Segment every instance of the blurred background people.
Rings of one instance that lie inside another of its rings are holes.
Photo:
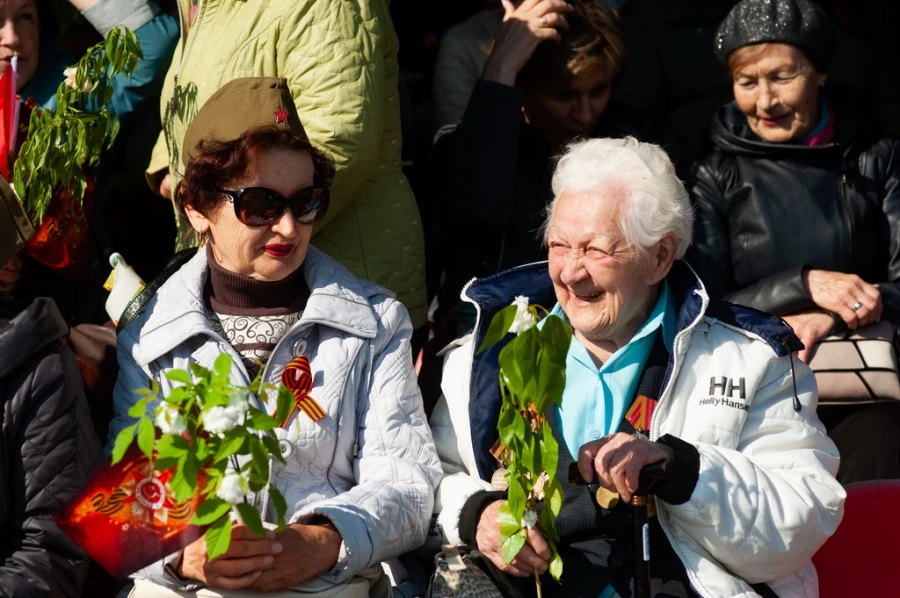
[[[615,12],[593,1],[527,0],[516,7],[504,0],[505,17],[459,126],[438,136],[433,156],[434,186],[446,267],[444,308],[455,305],[459,288],[471,277],[489,275],[510,267],[543,259],[541,241],[536,234],[551,196],[550,181],[554,158],[575,137],[618,137],[628,134],[642,137],[641,122],[624,107],[610,100],[611,92],[627,63],[628,47]]]
[[[808,362],[810,349],[825,336],[880,321],[900,322],[900,141],[882,136],[853,101],[824,87],[836,42],[831,22],[823,10],[808,0],[744,0],[730,12],[717,31],[716,56],[727,65],[735,99],[719,109],[711,131],[714,149],[693,167],[688,185],[696,210],[694,242],[689,258],[712,295],[781,316],[791,325],[806,347],[798,356]],[[839,479],[844,483],[870,479],[900,477],[900,405],[892,403],[860,407],[819,406],[820,415],[842,454]]]
[[[100,457],[100,444],[93,428],[75,358],[62,342],[68,328],[52,300],[40,297],[29,303],[21,303],[0,289],[0,400],[2,404],[2,422],[0,426],[0,521],[2,560],[0,567],[0,594],[7,596],[62,596],[75,598],[81,595],[89,571],[89,559],[77,545],[57,527],[51,517],[86,481]],[[0,218],[12,220],[4,202],[16,202],[8,188],[0,202]],[[1,252],[0,263],[6,263],[14,252]],[[0,230],[10,231],[10,223],[0,223]]]
[[[449,28],[442,36],[436,59],[433,86],[433,113],[432,126],[435,131],[448,124],[455,124],[461,121],[468,101],[476,82],[480,77],[496,36],[503,21],[504,13],[500,0],[484,0],[484,8]],[[611,8],[617,8],[625,4],[625,0],[594,0]],[[521,4],[523,0],[516,0],[513,5]]]
[[[664,149],[681,166],[704,146],[710,121],[718,108],[731,98],[729,76],[724,67],[710,52],[718,25],[737,0],[630,0],[622,9],[622,21],[632,52],[629,66],[614,96],[640,110],[652,121],[656,137],[664,139]],[[837,48],[829,74],[829,84],[854,97],[872,120],[893,136],[900,134],[900,103],[894,101],[900,91],[900,63],[892,58],[900,53],[900,17],[896,3],[889,0],[814,0],[818,5],[830,15],[836,24]]]
[[[8,0],[0,3],[0,72],[8,68],[10,56],[18,56],[17,87],[23,103],[18,145],[25,141],[31,108],[56,108],[56,89],[65,78],[64,69],[74,64],[88,44],[98,41],[117,25],[124,24],[134,31],[144,55],[132,77],[119,76],[113,80],[114,92],[109,108],[120,118],[121,130],[115,146],[103,155],[100,166],[92,173],[97,182],[88,200],[92,205],[89,239],[84,242],[92,247],[82,255],[93,254],[93,264],[79,265],[74,276],[30,258],[19,256],[5,267],[7,274],[0,276],[0,283],[15,284],[15,295],[24,301],[39,296],[52,296],[68,322],[105,322],[103,281],[108,272],[107,257],[113,248],[128,256],[149,277],[165,264],[166,254],[157,251],[157,240],[166,236],[166,214],[154,209],[139,185],[143,163],[149,154],[157,128],[151,116],[155,111],[164,72],[170,61],[177,37],[177,22],[152,0],[70,0],[71,8],[78,9],[95,31],[72,45],[79,47],[70,51],[59,31],[71,21],[70,10],[59,10],[59,4],[46,0]],[[77,25],[68,29],[70,35]]]

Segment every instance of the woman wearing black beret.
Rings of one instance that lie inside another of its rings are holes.
[[[692,168],[689,185],[696,212],[695,236],[689,259],[713,295],[778,315],[791,325],[806,347],[798,356],[809,362],[812,347],[826,336],[884,321],[900,324],[900,141],[882,137],[849,100],[823,88],[836,43],[833,26],[823,11],[809,0],[742,0],[719,26],[714,50],[731,75],[735,100],[720,109],[712,125],[712,150]],[[819,413],[843,456],[838,479],[843,482],[900,477],[900,406],[894,402],[848,407],[820,406]]]

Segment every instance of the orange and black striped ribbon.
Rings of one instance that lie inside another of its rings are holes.
[[[282,382],[293,394],[295,398],[295,403],[280,426],[286,427],[296,408],[305,412],[314,421],[318,421],[325,417],[326,413],[323,409],[310,394],[313,384],[313,379],[308,358],[304,355],[300,355],[287,364],[282,374]]]

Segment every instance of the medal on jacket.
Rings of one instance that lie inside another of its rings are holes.
[[[650,423],[658,401],[643,395],[639,395],[633,402],[631,406],[625,414],[625,419],[630,422],[636,431],[645,435],[649,435]]]
[[[596,500],[599,506],[607,510],[614,508],[618,503],[620,498],[618,493],[614,491],[611,491],[601,486],[598,489],[596,493]]]
[[[296,408],[304,411],[315,423],[325,417],[326,413],[310,394],[313,384],[313,379],[308,358],[303,354],[287,363],[282,374],[282,382],[293,394],[296,401],[280,426],[285,429]]]

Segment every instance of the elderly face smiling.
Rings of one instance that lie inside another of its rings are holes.
[[[649,315],[658,295],[659,284],[669,271],[675,258],[680,257],[687,244],[679,242],[669,222],[672,205],[683,210],[677,219],[690,235],[689,211],[684,196],[681,202],[657,202],[656,196],[670,191],[666,185],[655,182],[662,179],[643,167],[637,154],[619,146],[629,141],[593,140],[582,144],[561,161],[554,178],[554,190],[558,195],[551,209],[547,230],[547,242],[549,250],[549,271],[558,300],[572,326],[575,335],[595,357],[600,359],[627,344]]]

